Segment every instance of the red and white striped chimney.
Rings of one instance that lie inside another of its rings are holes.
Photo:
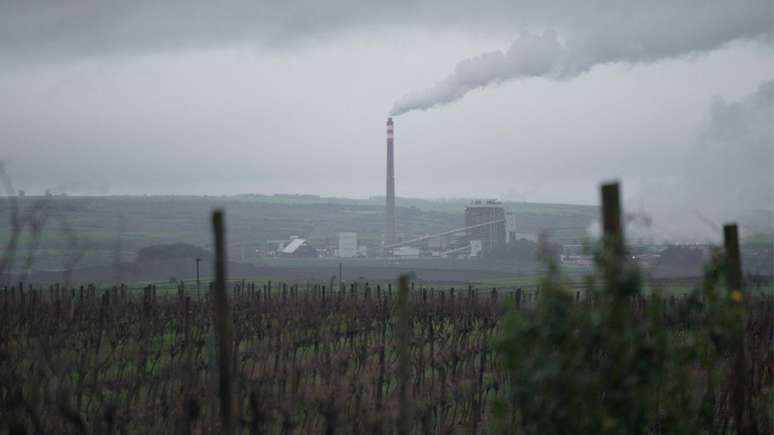
[[[388,118],[386,125],[387,129],[387,163],[386,186],[385,221],[384,245],[387,246],[397,243],[396,214],[395,205],[395,190],[394,167],[394,134],[392,118]]]

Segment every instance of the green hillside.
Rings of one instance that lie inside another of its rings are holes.
[[[19,243],[18,252],[22,258],[34,251],[35,268],[57,268],[74,255],[81,256],[79,266],[111,264],[117,260],[132,260],[140,248],[156,244],[187,243],[207,248],[211,242],[209,216],[212,209],[225,208],[227,218],[227,237],[232,255],[237,256],[262,248],[267,240],[300,236],[320,245],[334,243],[339,231],[356,231],[361,242],[377,246],[383,237],[383,198],[358,199],[324,198],[308,195],[239,195],[230,197],[156,196],[137,196],[21,198],[19,204],[23,214],[29,212],[36,202],[41,203],[45,221],[37,244],[28,226]],[[521,203],[504,203],[505,208],[516,214],[520,232],[530,234],[547,231],[555,241],[565,242],[580,239],[597,213],[596,207],[572,205]],[[463,225],[466,200],[433,200],[398,198],[398,228],[402,237],[413,237],[452,229]],[[0,222],[10,222],[10,208],[8,200],[0,201]],[[1,225],[0,238],[4,244],[10,237],[11,225]]]

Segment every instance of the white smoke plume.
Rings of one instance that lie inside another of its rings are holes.
[[[414,110],[424,110],[459,100],[471,91],[506,81],[534,77],[556,80],[570,79],[588,71],[596,65],[611,63],[633,64],[683,56],[712,50],[734,41],[756,39],[771,41],[774,32],[771,19],[773,2],[767,0],[750,2],[718,1],[695,4],[695,10],[688,5],[676,1],[674,6],[654,5],[651,9],[634,7],[628,9],[600,11],[592,27],[571,20],[560,24],[556,30],[549,28],[541,32],[523,32],[506,51],[493,51],[459,62],[451,74],[430,88],[408,94],[397,100],[389,113],[393,117]]]
[[[523,77],[538,76],[558,78],[567,73],[562,68],[569,66],[568,51],[561,43],[556,32],[547,31],[539,35],[528,33],[522,34],[513,44],[507,52],[495,51],[483,54],[477,57],[464,60],[456,65],[454,73],[432,87],[420,92],[409,94],[398,100],[390,112],[390,116],[396,116],[412,110],[429,108],[458,100],[472,90],[505,80]]]
[[[688,242],[718,242],[722,234],[721,225],[728,222],[738,222],[743,236],[767,234],[774,235],[774,106],[774,79],[761,83],[755,92],[736,101],[717,99],[711,104],[693,151],[683,165],[682,174],[670,180],[652,180],[643,184],[633,196],[625,195],[629,205],[628,210],[638,214],[646,214],[651,222],[631,222],[627,229],[627,234],[636,238],[659,241],[666,240]],[[638,210],[638,202],[642,209]]]

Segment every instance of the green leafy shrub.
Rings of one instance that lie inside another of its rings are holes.
[[[564,289],[556,264],[549,260],[549,271],[543,281],[541,294],[535,309],[513,309],[505,320],[496,348],[510,377],[509,394],[494,407],[495,415],[503,432],[533,434],[581,434],[714,433],[713,428],[728,427],[730,421],[719,412],[725,399],[717,392],[722,375],[728,373],[737,340],[741,333],[742,311],[737,294],[729,295],[720,284],[723,266],[718,255],[708,267],[703,286],[677,303],[671,298],[665,299],[657,292],[645,299],[639,269],[622,262],[612,248],[599,250],[596,256],[597,272],[588,278],[588,289],[578,301],[577,295]]]

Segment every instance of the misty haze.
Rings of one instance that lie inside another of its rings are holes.
[[[527,0],[350,2],[120,1],[9,1],[0,5],[0,433],[171,433],[548,434],[773,433],[774,384],[774,0],[692,0],[553,2]]]

